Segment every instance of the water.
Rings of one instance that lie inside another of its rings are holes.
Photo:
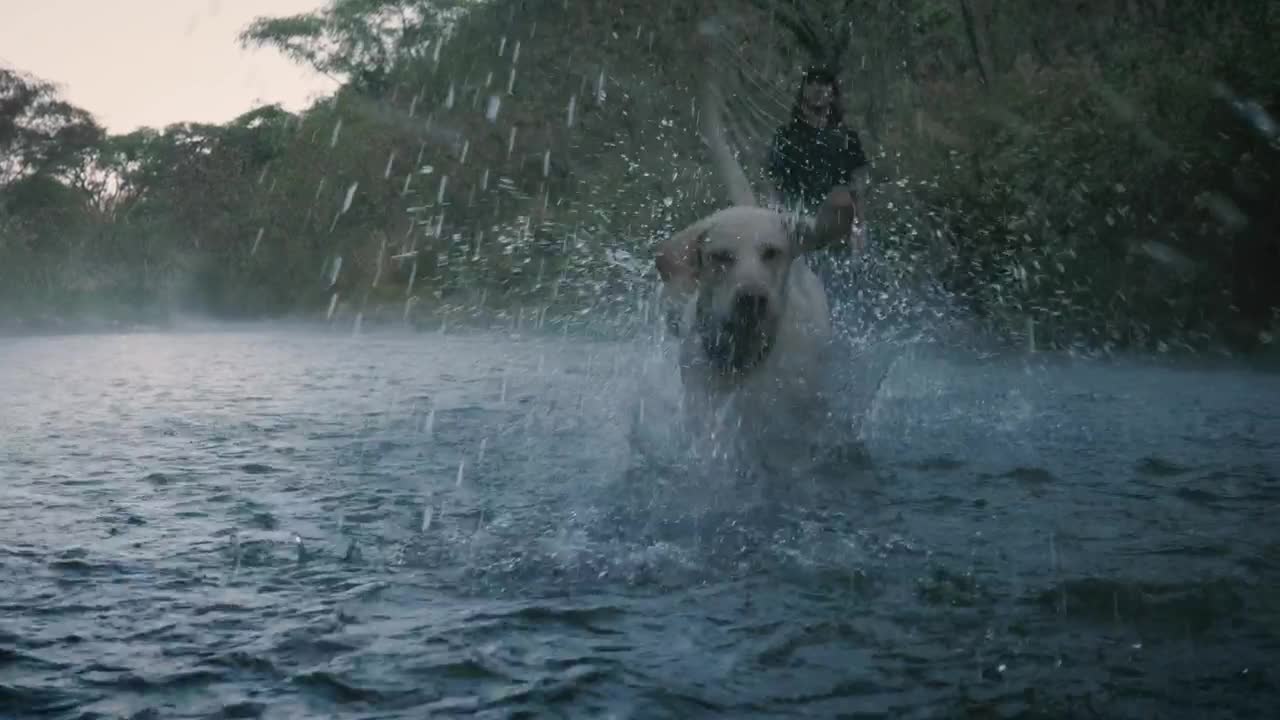
[[[836,452],[805,472],[750,478],[689,461],[672,435],[669,367],[641,343],[461,334],[317,333],[251,327],[234,331],[0,339],[0,716],[66,718],[579,716],[602,717],[1267,717],[1280,699],[1274,662],[1280,646],[1280,544],[1273,515],[1280,503],[1280,378],[1239,370],[901,354],[875,393],[853,394],[836,425],[867,413],[859,432],[869,458]]]

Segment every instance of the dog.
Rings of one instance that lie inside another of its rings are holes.
[[[727,144],[720,115],[721,97],[708,74],[703,85],[702,134],[709,147],[715,169],[727,186],[732,205],[697,221],[658,244],[654,261],[668,301],[676,305],[680,373],[689,409],[710,409],[733,397],[751,403],[756,409],[741,408],[740,418],[753,418],[782,402],[795,404],[818,398],[817,380],[823,375],[833,328],[825,288],[802,256],[840,239],[852,224],[856,208],[848,189],[834,188],[814,218],[760,207],[744,171]]]

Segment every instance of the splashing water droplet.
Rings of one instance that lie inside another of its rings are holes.
[[[386,249],[387,239],[384,235],[381,239],[380,246],[375,267],[375,273],[372,282],[372,287],[377,287],[381,276],[384,262],[384,258]]]
[[[342,120],[340,117],[336,122],[331,135],[330,143],[330,147],[333,148],[337,146],[342,127]]]
[[[336,283],[343,264],[343,258],[340,256],[336,256],[330,270],[329,283],[329,287],[332,288]]]
[[[393,164],[397,154],[394,148],[389,154],[384,171],[384,179],[389,178],[393,167]]]
[[[516,132],[517,128],[514,126],[510,130],[508,143],[507,154],[508,160],[513,153],[516,137]]]
[[[332,295],[326,316],[326,320],[331,320],[334,314],[337,305],[338,299],[338,293],[336,292]]]
[[[504,370],[501,380],[499,402],[504,404],[506,403],[508,386],[508,379],[507,372]]]
[[[445,105],[446,109],[453,109],[455,102],[455,85],[451,82],[448,89],[445,101]]]
[[[488,184],[490,172],[487,167],[482,173],[481,184],[481,191],[487,191]]]
[[[506,91],[508,95],[513,93],[514,84],[516,76],[516,69],[514,66],[510,69],[509,76]]]
[[[264,228],[260,227],[257,232],[255,239],[252,246],[250,254],[251,256],[255,255],[258,250],[260,244],[264,234]]]
[[[459,164],[465,164],[469,148],[469,140],[464,140],[460,154],[459,159]]]
[[[487,445],[487,437],[481,439],[479,449],[477,462],[479,463],[484,461],[485,454]]]
[[[429,439],[433,437],[436,412],[434,404],[429,411],[423,426],[423,432],[427,437]]]
[[[576,96],[571,96],[568,103],[567,110],[567,121],[566,126],[569,128],[573,128],[575,121],[575,116]]]
[[[542,172],[544,178],[549,177],[550,167],[550,149],[544,151]]]
[[[426,533],[429,529],[433,519],[433,508],[429,505],[424,505],[423,518],[421,526],[421,531]]]
[[[444,197],[447,185],[448,177],[447,175],[442,175],[437,194],[437,203],[441,205],[444,201]],[[439,227],[437,227],[437,236],[439,232]]]
[[[500,39],[498,51],[497,54],[500,58],[504,53],[507,41],[506,36],[502,36]]]
[[[464,476],[465,460],[460,460],[457,473],[456,486],[461,487],[463,483]]]
[[[340,214],[345,214],[350,208],[359,184],[358,182],[353,182],[348,188],[345,196]]]
[[[486,111],[486,119],[491,122],[496,122],[502,100],[496,95],[490,95],[488,99]]]

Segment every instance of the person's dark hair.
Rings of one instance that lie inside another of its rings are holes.
[[[834,71],[827,67],[814,65],[807,68],[801,79],[792,109],[792,119],[796,121],[803,121],[804,87],[814,80],[832,86],[832,101],[828,108],[827,121],[829,126],[837,126],[843,123],[844,111],[840,86]]]

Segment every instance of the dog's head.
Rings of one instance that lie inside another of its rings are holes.
[[[733,207],[710,216],[671,236],[657,256],[657,266],[663,281],[679,292],[696,294],[695,327],[707,363],[719,372],[734,373],[748,372],[766,358],[773,347],[786,306],[787,284],[792,263],[803,253],[823,243],[827,239],[812,227],[775,211],[753,207]]]

